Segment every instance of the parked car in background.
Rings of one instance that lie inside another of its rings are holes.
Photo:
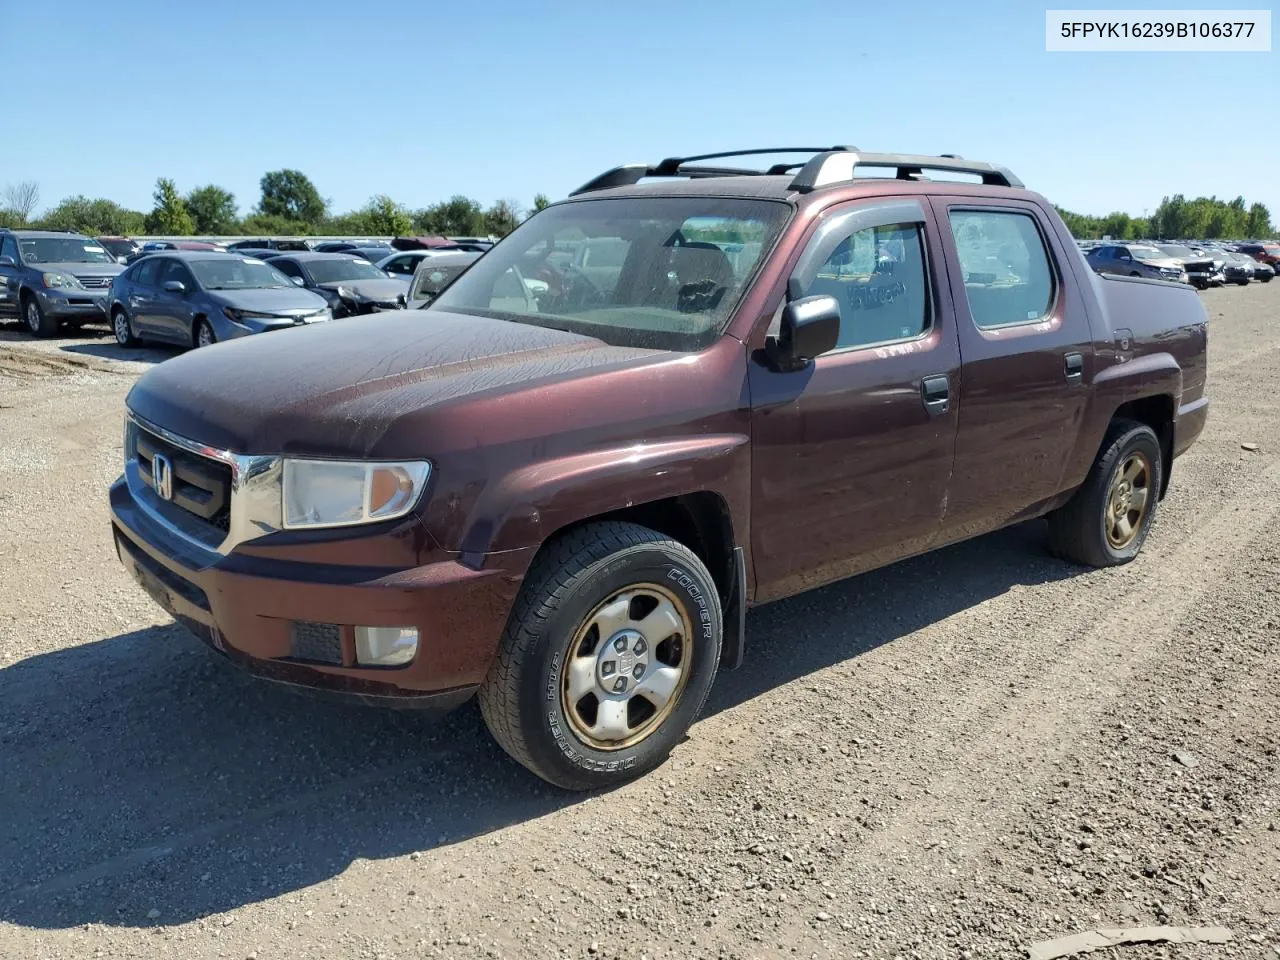
[[[302,239],[261,238],[237,241],[227,245],[226,250],[240,252],[247,250],[272,250],[305,252],[312,249],[309,241]]]
[[[404,308],[407,300],[408,282],[402,279],[392,278],[368,261],[348,254],[312,252],[282,255],[272,258],[269,264],[307,288],[324,297],[336,318]]]
[[[136,241],[126,237],[107,236],[97,238],[98,242],[121,264],[129,262],[129,258],[141,248]]]
[[[111,285],[108,309],[117,343],[129,347],[144,339],[197,347],[258,333],[280,330],[331,319],[331,312],[324,298],[302,288],[265,262],[231,253],[195,251],[166,251],[144,257],[121,273]]]
[[[1164,255],[1180,263],[1187,275],[1188,282],[1198,289],[1204,289],[1222,283],[1221,274],[1215,270],[1213,259],[1197,253],[1188,247],[1178,244],[1161,243],[1155,245]]]
[[[177,241],[164,240],[160,241],[146,241],[141,248],[127,258],[127,262],[131,263],[136,260],[152,253],[164,251],[177,251],[224,252],[223,248],[214,243],[205,241]]]
[[[375,263],[395,253],[396,249],[387,243],[376,242],[328,241],[316,244],[314,248],[315,252],[336,253],[345,253],[361,257],[371,263]]]
[[[1221,263],[1225,282],[1246,286],[1254,279],[1256,262],[1249,256],[1225,250],[1219,250],[1214,255],[1215,263]]]
[[[475,251],[440,252],[420,261],[411,283],[406,306],[410,309],[418,309],[427,305],[449,283],[483,255]]]
[[[613,168],[525,221],[413,317],[377,317],[197,352],[151,367],[128,393],[123,474],[108,491],[117,556],[146,592],[219,654],[267,678],[377,702],[450,708],[477,694],[484,722],[511,757],[562,789],[603,789],[655,769],[686,737],[717,677],[751,655],[747,609],[1031,518],[1047,517],[1047,541],[1056,555],[1092,568],[1126,564],[1140,553],[1179,457],[1200,437],[1208,413],[1205,307],[1189,287],[1073,270],[1079,255],[1054,207],[1002,167],[948,157],[870,154],[834,147],[773,175],[724,175],[724,154]],[[548,261],[561,239],[624,239],[629,251],[611,274],[565,276]],[[193,477],[188,499],[160,497],[150,481],[171,465]],[[755,257],[732,262],[725,237],[758,239]],[[916,179],[933,170],[981,176],[983,184]],[[230,712],[219,719],[256,736],[252,718]],[[209,502],[229,506],[230,524],[200,513]],[[531,299],[523,275],[547,281],[543,296]],[[1089,612],[1105,619],[1109,589]]]
[[[1144,277],[1179,282],[1188,282],[1187,274],[1180,262],[1153,246],[1140,244],[1102,244],[1089,251],[1086,258],[1095,271],[1102,274]]]
[[[124,268],[98,241],[82,235],[68,232],[17,230],[0,230],[0,318],[21,320],[31,333],[39,337],[53,337],[63,324],[74,327],[89,322],[102,322],[107,319],[106,304],[107,291],[112,281]]]
[[[1224,255],[1230,258],[1247,272],[1249,279],[1261,282],[1269,282],[1274,276],[1274,269],[1270,264],[1256,260],[1247,253],[1228,251]]]
[[[407,281],[411,281],[420,263],[426,258],[439,255],[431,250],[398,251],[376,262],[375,266],[392,276]]]
[[[1273,241],[1266,241],[1262,242],[1251,242],[1239,244],[1234,248],[1238,252],[1245,253],[1257,261],[1267,264],[1275,270],[1280,262],[1280,243]]]

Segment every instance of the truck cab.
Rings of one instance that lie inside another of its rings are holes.
[[[110,488],[117,551],[147,592],[215,649],[265,677],[385,703],[453,706],[476,694],[489,729],[511,756],[554,784],[574,790],[608,785],[656,767],[694,721],[719,670],[750,661],[744,615],[753,607],[1019,521],[1047,517],[1052,549],[1069,562],[1105,567],[1137,556],[1179,456],[1205,425],[1206,311],[1186,284],[1094,274],[1051,205],[1002,167],[960,158],[868,153],[846,146],[781,152],[801,160],[743,165],[776,149],[693,156],[609,170],[526,221],[421,309],[224,344],[161,364],[140,379],[128,398],[124,475]]]

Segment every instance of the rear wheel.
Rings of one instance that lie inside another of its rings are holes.
[[[683,737],[701,709],[717,672],[722,634],[721,613],[715,584],[702,562],[687,547],[651,529],[628,523],[604,522],[584,526],[549,544],[535,561],[511,615],[498,656],[480,690],[480,707],[489,729],[508,754],[542,778],[563,788],[579,790],[610,786],[641,775],[659,765]]]
[[[31,294],[27,294],[23,301],[23,314],[27,328],[33,335],[43,338],[53,337],[57,332],[58,328],[57,321],[47,316],[40,304],[38,298]]]
[[[1163,473],[1162,453],[1158,439],[1149,426],[1126,420],[1117,420],[1111,425],[1100,453],[1084,482],[1070,501],[1049,516],[1050,548],[1057,556],[1086,566],[1103,567],[1127,563],[1137,555],[1146,539],[1155,514]]]
[[[132,329],[131,323],[123,307],[117,306],[112,312],[112,328],[117,343],[121,346],[126,348],[136,346],[139,342]]]

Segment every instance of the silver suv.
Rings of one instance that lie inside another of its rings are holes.
[[[15,318],[25,323],[30,332],[39,337],[53,337],[63,323],[76,327],[87,322],[107,322],[106,298],[113,279],[125,269],[97,240],[75,233],[46,231],[4,230],[0,232],[0,318]]]

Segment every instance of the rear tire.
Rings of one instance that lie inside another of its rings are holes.
[[[23,297],[22,306],[24,320],[28,331],[37,337],[46,338],[55,336],[58,330],[58,324],[55,319],[48,317],[41,306],[37,297],[28,293]]]
[[[1160,444],[1153,430],[1144,424],[1122,419],[1112,423],[1103,442],[1101,450],[1084,482],[1069,502],[1049,515],[1050,549],[1057,557],[1086,566],[1105,567],[1127,563],[1137,555],[1146,539],[1155,515],[1164,469]]]
[[[717,673],[722,636],[721,608],[714,581],[698,557],[682,544],[648,528],[629,523],[601,521],[576,529],[548,544],[534,562],[510,616],[499,651],[479,692],[480,709],[491,734],[509,755],[543,779],[568,790],[584,790],[617,785],[656,768],[683,737],[702,708]]]
[[[125,348],[131,348],[137,346],[141,340],[133,333],[131,322],[123,307],[117,306],[112,313],[112,328],[117,344]]]

